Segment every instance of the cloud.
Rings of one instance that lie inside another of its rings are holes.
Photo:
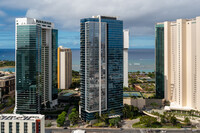
[[[81,18],[89,17],[100,14],[101,15],[117,16],[124,21],[124,27],[131,29],[131,34],[138,35],[144,34],[146,35],[150,35],[154,34],[154,26],[156,22],[164,21],[169,20],[174,20],[180,18],[191,18],[199,15],[200,10],[199,5],[200,7],[200,0],[193,0],[191,3],[191,0],[165,0],[167,1],[159,0],[99,0],[72,0],[74,1],[68,0],[34,0],[30,1],[24,0],[7,0],[1,2],[1,6],[18,9],[27,9],[26,16],[40,19],[44,19],[49,20],[54,22],[58,28],[73,31],[79,31],[79,23]]]
[[[6,16],[6,13],[0,10],[0,17],[2,17]]]
[[[174,21],[180,18],[195,18],[196,16],[200,16],[200,0],[137,0],[76,0],[1,0],[0,5],[0,9],[12,10],[17,12],[24,11],[26,16],[41,19],[48,20],[54,22],[57,29],[70,32],[79,32],[80,24],[80,19],[83,18],[90,17],[94,15],[103,15],[116,16],[124,22],[124,29],[130,29],[131,36],[150,36],[154,35],[154,27],[155,23],[159,22],[168,21]],[[68,46],[73,45],[78,47],[79,43],[79,37],[77,34],[75,38],[69,34],[60,37],[60,43]],[[9,23],[11,26],[6,26],[8,30],[14,29],[14,17],[22,17],[21,13],[13,17],[13,12],[11,16],[6,11],[8,17],[4,24]],[[135,46],[148,45],[154,46],[154,36],[150,43],[145,40],[137,40],[135,42],[133,37],[133,42],[131,45]],[[6,14],[0,10],[0,17]],[[69,39],[71,41],[65,41]]]
[[[49,19],[55,22],[58,27],[69,30],[74,30],[79,31],[79,24],[80,18],[89,17],[100,14],[102,15],[117,16],[124,21],[124,27],[131,29],[134,35],[148,34],[154,34],[154,26],[156,22],[164,21],[169,20],[174,20],[180,18],[189,18],[194,17],[199,15],[200,10],[199,5],[200,7],[200,1],[196,0],[191,1],[189,0],[169,0],[165,1],[159,0],[104,0],[83,0],[85,1],[79,0],[61,0],[57,1],[51,0],[47,0],[40,2],[35,6],[34,5],[27,10],[26,16],[44,19]]]

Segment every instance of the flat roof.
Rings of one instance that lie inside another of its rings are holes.
[[[24,115],[16,114],[0,114],[0,121],[3,120],[19,120],[30,121],[28,120],[33,121],[37,119],[41,119],[45,116],[44,115],[36,114],[22,114]]]
[[[15,75],[13,74],[9,74],[11,75],[5,75],[1,77],[0,76],[0,80],[3,80],[15,78]]]
[[[92,16],[92,18],[97,18],[101,17],[101,19],[108,19],[117,20],[117,17],[115,16],[108,16],[98,15],[96,16]]]

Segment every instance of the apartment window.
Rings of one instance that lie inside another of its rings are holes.
[[[26,121],[24,124],[24,133],[28,133],[28,126]]]
[[[36,129],[35,131],[35,123],[33,121],[32,126],[32,133],[35,133]]]
[[[5,133],[5,123],[3,122],[1,122],[1,133]]]
[[[41,126],[39,121],[38,124],[38,133],[41,133]]]
[[[17,122],[16,125],[16,133],[20,133],[19,130],[20,129],[19,122]]]
[[[9,133],[12,133],[12,122],[9,122]]]

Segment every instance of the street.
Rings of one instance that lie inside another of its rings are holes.
[[[199,130],[193,129],[195,130],[187,129],[152,129],[154,130],[150,129],[126,129],[122,130],[118,129],[82,129],[86,131],[86,133],[200,133],[200,130]],[[46,128],[45,133],[70,133],[73,131],[71,130],[75,130],[77,129],[47,129]]]

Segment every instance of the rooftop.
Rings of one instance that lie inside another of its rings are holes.
[[[7,75],[0,77],[0,80],[5,80],[15,78],[15,75],[13,74],[9,74],[11,75]]]
[[[36,114],[26,114],[22,115],[18,114],[0,114],[0,120],[28,120],[33,121],[37,119],[41,119],[45,116],[44,115]]]
[[[113,16],[103,16],[99,15],[97,16],[92,16],[92,18],[100,18],[101,16],[101,19],[108,19],[117,20],[117,17]]]

